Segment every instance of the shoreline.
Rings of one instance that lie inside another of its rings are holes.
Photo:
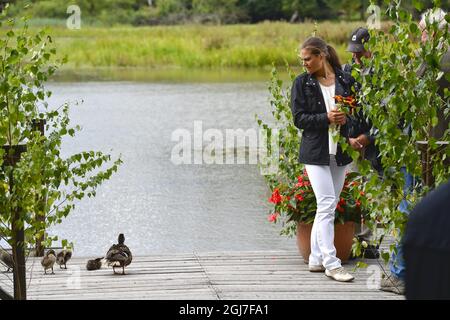
[[[191,69],[179,67],[161,67],[157,68],[139,67],[84,67],[76,68],[62,66],[48,82],[83,82],[128,81],[135,82],[168,83],[230,83],[266,82],[270,81],[271,75],[271,68],[254,69],[232,68],[213,68],[209,69],[203,68],[199,68]],[[281,79],[290,81],[284,65],[276,68]],[[303,72],[299,66],[294,66],[293,69],[296,74]]]

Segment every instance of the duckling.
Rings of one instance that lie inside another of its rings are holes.
[[[102,263],[102,261],[101,260],[105,257],[100,257],[102,258],[97,258],[92,260],[88,260],[86,267],[87,270],[96,270],[101,269]]]
[[[70,260],[72,256],[72,252],[69,250],[63,250],[57,254],[57,259],[56,263],[59,265],[61,270],[63,265],[64,265],[64,269],[67,269],[66,263]]]
[[[118,244],[113,244],[108,251],[106,256],[106,260],[109,266],[113,266],[113,271],[116,275],[115,268],[120,266],[123,270],[121,275],[125,275],[124,268],[129,265],[132,261],[132,255],[130,249],[124,244],[125,238],[123,234],[119,234],[118,240]]]
[[[10,272],[14,267],[14,263],[13,256],[8,252],[1,247],[0,248],[0,262],[8,268],[6,272]]]
[[[47,275],[46,270],[48,269],[52,269],[52,274],[54,274],[53,267],[56,261],[56,254],[54,250],[49,250],[43,258],[41,262],[41,264],[44,268],[45,275],[46,273]]]

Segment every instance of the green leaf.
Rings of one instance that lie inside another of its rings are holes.
[[[445,79],[449,82],[450,82],[450,73],[446,73],[445,75]]]
[[[417,11],[421,12],[423,10],[424,2],[419,0],[413,0],[413,4]]]
[[[356,267],[359,268],[367,268],[368,266],[368,264],[361,261],[359,261],[356,263]]]
[[[432,126],[434,127],[438,124],[439,120],[439,118],[435,116],[435,117],[432,118]]]
[[[410,32],[414,34],[419,32],[419,29],[416,23],[411,23],[409,26],[409,28]]]
[[[10,54],[7,60],[8,64],[9,64],[13,65],[17,63],[19,59],[19,52],[15,49],[13,49]]]

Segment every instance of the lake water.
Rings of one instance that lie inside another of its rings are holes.
[[[77,204],[76,209],[59,225],[52,228],[49,232],[74,242],[75,255],[89,257],[104,255],[111,244],[116,242],[118,233],[124,233],[127,243],[135,255],[178,253],[186,252],[295,249],[295,240],[279,236],[280,226],[268,223],[269,205],[267,200],[270,195],[257,166],[248,164],[209,165],[205,164],[175,165],[171,160],[172,149],[178,142],[171,139],[172,133],[179,128],[194,133],[194,121],[202,121],[203,132],[210,128],[218,129],[225,134],[226,129],[245,129],[256,128],[255,113],[269,115],[269,107],[267,85],[263,82],[203,83],[174,83],[114,82],[68,82],[50,83],[47,88],[54,92],[50,104],[55,106],[67,101],[85,100],[81,106],[73,106],[71,113],[72,124],[80,124],[84,129],[73,139],[66,141],[63,148],[65,154],[88,150],[96,150],[112,154],[115,159],[120,153],[124,162],[117,173],[100,187],[95,198],[87,198]],[[199,151],[192,147],[194,153]]]

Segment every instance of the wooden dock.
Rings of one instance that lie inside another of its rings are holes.
[[[113,275],[112,269],[104,265],[101,270],[87,271],[85,267],[88,258],[74,258],[69,261],[67,271],[55,266],[55,275],[44,275],[39,258],[30,258],[27,265],[28,299],[162,299],[166,300],[183,299],[231,300],[242,299],[265,299],[269,300],[286,299],[360,299],[364,300],[385,299],[403,299],[405,297],[380,291],[377,287],[383,264],[379,265],[376,260],[365,260],[369,265],[368,269],[353,270],[354,262],[344,266],[356,277],[352,283],[339,283],[328,278],[322,273],[310,273],[297,251],[252,251],[248,252],[223,252],[157,255],[142,257],[135,257],[132,263],[126,270],[126,275]],[[12,274],[1,273],[0,286],[5,290],[12,291],[12,283],[7,277],[12,278]]]

